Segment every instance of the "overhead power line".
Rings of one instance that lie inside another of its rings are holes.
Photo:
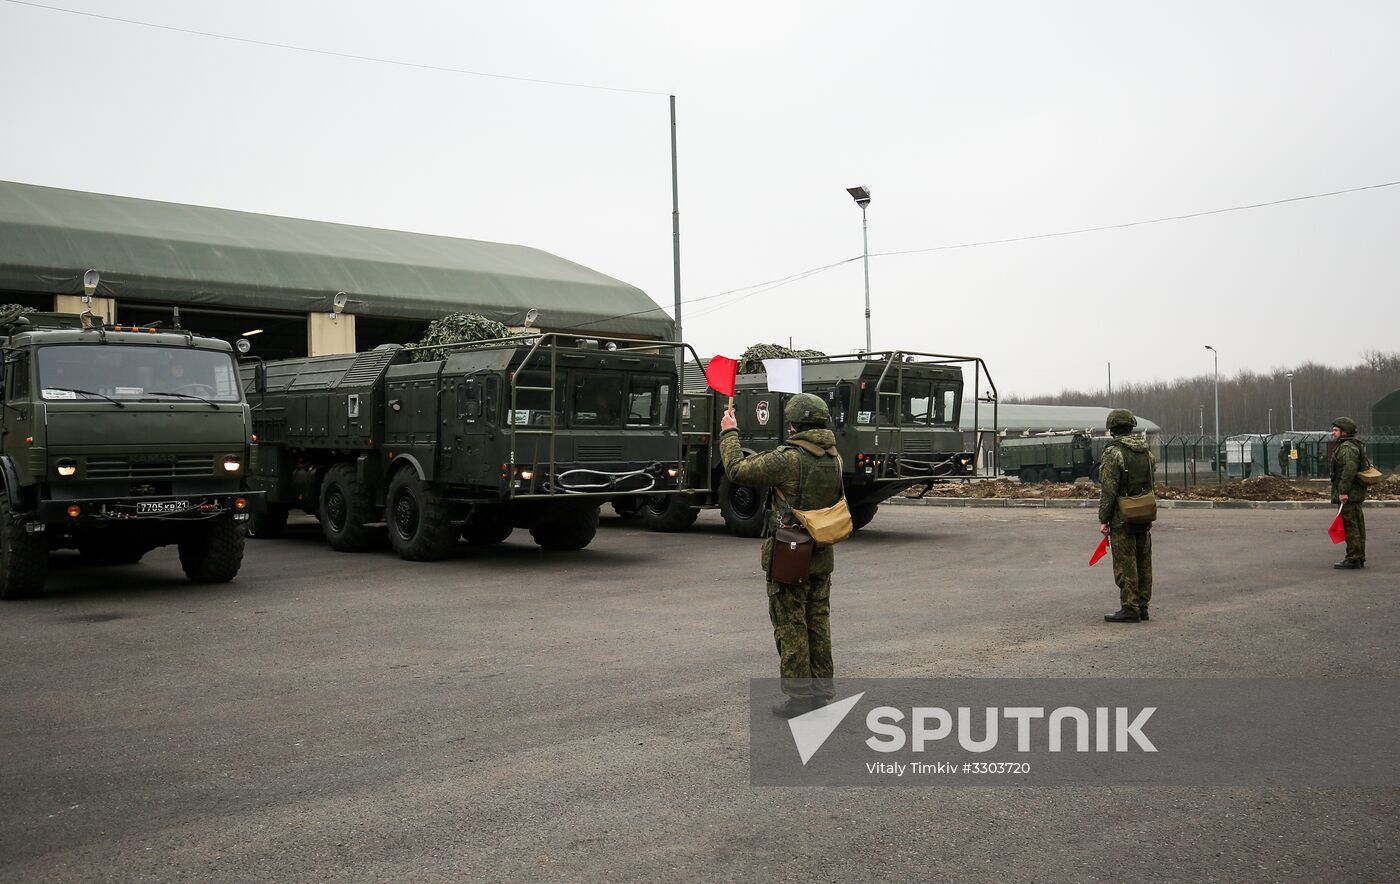
[[[1322,193],[1299,196],[1257,203],[1121,223],[1000,239],[886,252],[871,253],[871,257],[923,253],[1011,243],[1074,235],[1184,220],[1227,213],[1243,211],[1396,186],[1400,185],[1400,181],[1388,182]]]
[[[625,88],[511,75],[449,67],[298,45],[179,27],[152,22],[60,7],[22,0],[3,0],[9,3],[53,12],[202,37],[259,46],[359,61],[423,70],[543,85],[655,96],[668,96],[666,92]]]
[[[870,253],[872,258],[991,246],[1135,227],[1255,209],[1378,189],[1400,186],[1400,181],[1388,182],[1328,192],[1293,197],[1257,203],[1107,225],[998,239],[904,250]],[[861,260],[859,255],[844,260],[798,272],[784,277],[697,298],[682,300],[683,304],[707,301],[742,292],[741,296],[713,308],[720,309],[752,296]],[[594,321],[590,324],[665,310],[660,306],[636,312]],[[706,310],[692,315],[701,316],[714,310]]]

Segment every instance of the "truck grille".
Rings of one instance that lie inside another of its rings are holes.
[[[86,462],[86,479],[136,479],[190,477],[208,476],[214,472],[214,455],[179,455],[165,461],[145,461],[135,462],[125,457],[89,457]]]
[[[620,461],[622,457],[622,446],[606,445],[594,445],[578,444],[575,449],[579,461]]]
[[[907,438],[903,440],[902,451],[910,453],[932,453],[933,449],[933,439],[914,437],[912,438]]]

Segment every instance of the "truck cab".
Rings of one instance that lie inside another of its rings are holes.
[[[0,472],[4,481],[0,533],[6,536],[0,560],[0,596],[13,599],[42,591],[50,550],[75,547],[89,560],[132,564],[155,547],[177,543],[186,576],[198,582],[224,582],[236,576],[242,558],[241,521],[260,508],[261,496],[247,491],[251,423],[232,350],[226,342],[185,331],[102,325],[91,317],[33,313],[16,318],[3,329],[4,375],[0,413]]]
[[[960,422],[965,384],[962,365],[971,363],[979,381],[986,379],[993,400],[996,394],[981,359],[904,351],[803,358],[802,388],[826,401],[843,466],[845,494],[857,530],[874,518],[879,503],[912,487],[973,476],[976,470],[976,456],[965,448]],[[731,533],[757,537],[764,530],[769,492],[730,483],[724,476],[718,449],[719,422],[728,398],[709,390],[682,397],[682,427],[687,445],[687,475],[708,473],[713,491],[690,496],[690,514],[680,512],[681,501],[655,500],[642,509],[652,530],[680,530],[693,522],[699,506],[718,506]],[[787,395],[768,391],[766,376],[762,372],[738,375],[734,400],[739,433],[746,452],[757,453],[775,448],[786,439],[786,424],[782,417]]]

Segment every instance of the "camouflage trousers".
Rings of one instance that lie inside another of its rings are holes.
[[[769,611],[780,661],[780,671],[785,695],[801,699],[818,697],[830,700],[834,697],[832,643],[830,623],[830,598],[831,574],[811,576],[805,584],[767,583]]]
[[[1346,536],[1346,560],[1351,561],[1362,562],[1366,559],[1365,548],[1365,524],[1362,506],[1361,502],[1348,502],[1342,506],[1341,514]]]
[[[1119,586],[1121,606],[1125,609],[1134,611],[1150,603],[1152,591],[1151,530],[1136,534],[1124,528],[1115,528],[1110,531],[1110,544],[1115,583]]]

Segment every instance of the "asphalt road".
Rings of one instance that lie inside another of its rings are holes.
[[[136,567],[84,567],[67,558],[55,568],[47,598],[1,605],[0,880],[989,880],[1394,881],[1400,873],[1400,792],[1133,788],[757,789],[748,785],[748,678],[775,674],[755,542],[730,538],[708,512],[690,534],[654,535],[609,517],[587,551],[545,555],[520,531],[507,544],[434,564],[403,563],[388,553],[332,553],[308,523],[285,541],[251,541],[239,580],[218,588],[187,585],[172,551],[157,551]],[[1335,573],[1322,511],[1166,511],[1156,533],[1156,590],[1151,624],[1110,626],[1100,617],[1117,604],[1108,569],[1083,564],[1096,539],[1090,511],[884,508],[869,529],[839,549],[833,601],[838,673],[854,676],[1331,676],[1400,674],[1398,510],[1368,512],[1370,569]]]

